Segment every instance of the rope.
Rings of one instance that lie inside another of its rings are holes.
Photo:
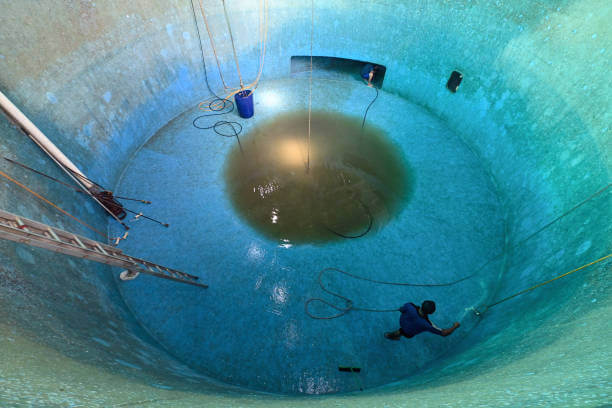
[[[210,126],[201,126],[197,123],[203,118],[228,114],[234,110],[234,104],[230,101],[217,97],[209,103],[209,109],[212,113],[203,114],[196,117],[192,122],[192,124],[195,128],[203,130],[212,130],[217,134],[224,137],[236,137],[241,153],[244,154],[240,140],[239,135],[242,131],[242,126],[239,122],[222,120],[216,122]],[[218,129],[224,126],[231,128],[232,134],[224,133]],[[222,101],[222,105],[215,105],[218,101]],[[228,110],[224,109],[229,106]]]
[[[318,282],[321,289],[331,295],[341,299],[346,303],[346,307],[339,307],[321,298],[311,298],[306,301],[305,306],[305,311],[308,316],[314,319],[332,319],[340,317],[346,314],[351,310],[356,310],[372,312],[386,312],[397,311],[393,309],[376,309],[358,308],[354,307],[352,300],[335,292],[328,290],[321,281],[322,274],[328,270],[333,270],[354,278],[378,284],[386,284],[399,286],[432,287],[450,286],[461,282],[471,278],[479,273],[486,266],[507,252],[505,250],[485,263],[473,273],[457,280],[452,282],[437,284],[425,284],[399,283],[382,281],[361,277],[341,270],[336,268],[326,268],[320,271],[318,278]],[[604,192],[612,186],[612,182],[606,186],[594,193],[584,200],[568,210],[514,245],[509,248],[514,249],[525,244],[530,239],[591,200]],[[474,309],[477,315],[481,315],[490,308],[513,298],[547,284],[611,257],[612,253],[597,260],[565,273],[547,281],[538,284],[493,303],[486,306],[483,312]],[[341,312],[331,316],[316,316],[310,313],[308,309],[309,304],[315,301],[325,304]]]
[[[309,84],[309,94],[308,117],[308,131],[307,154],[307,162],[306,171],[308,174],[310,167],[310,161],[311,139],[311,122],[312,100],[312,84],[313,62],[313,43],[314,21],[314,0],[311,0],[311,20],[310,43],[310,61]]]
[[[109,236],[79,219],[73,215],[64,210],[52,202],[41,195],[35,192],[23,184],[16,180],[12,178],[4,172],[0,171],[0,176],[1,176],[27,191],[39,199],[50,205],[60,212],[64,214],[73,219],[87,228],[93,231],[99,235],[109,240],[112,240]]]
[[[345,307],[340,307],[321,298],[309,298],[305,303],[305,311],[308,316],[314,319],[321,320],[331,320],[342,316],[353,310],[371,312],[395,312],[399,309],[376,309],[355,307],[351,299],[329,289],[323,284],[322,279],[323,274],[327,271],[332,271],[340,273],[356,279],[372,283],[399,286],[424,287],[437,287],[450,286],[462,282],[470,277],[465,277],[451,282],[439,283],[420,283],[398,282],[382,281],[360,276],[335,268],[330,267],[320,270],[318,277],[318,283],[322,290],[327,293],[344,301],[346,305]],[[339,313],[331,316],[316,316],[309,311],[309,305],[313,302],[317,302],[322,303],[334,309],[339,311]]]
[[[206,27],[213,52],[218,69],[219,75],[223,85],[225,89],[228,89],[223,77],[218,57],[214,43],[207,20],[205,12],[203,7],[202,0],[199,0],[199,5],[202,16]],[[192,4],[192,10],[194,14],[194,18],[196,23],[196,28],[197,26],[197,19],[195,19],[195,11],[193,7],[193,2]],[[200,48],[202,49],[201,41],[200,37],[199,28],[197,28],[198,34],[198,38],[200,39]],[[202,51],[202,59],[204,64],[204,56]]]
[[[169,225],[152,218],[145,215],[126,208],[121,204],[115,201],[114,199],[120,199],[140,202],[146,204],[151,204],[150,201],[138,199],[119,196],[116,196],[111,192],[94,182],[84,177],[88,181],[102,190],[102,191],[96,193],[92,193],[99,201],[103,203],[105,208],[118,210],[120,209],[137,215],[168,227]],[[78,188],[30,167],[26,165],[8,158],[4,157],[4,159],[13,164],[21,167],[58,183],[80,194],[86,194],[86,192]]]
[[[395,312],[399,309],[376,309],[355,307],[351,299],[336,292],[334,292],[325,287],[322,281],[322,276],[327,270],[338,272],[356,279],[362,280],[373,283],[400,286],[425,287],[435,287],[450,286],[462,282],[470,277],[465,277],[452,282],[433,284],[425,284],[405,283],[381,281],[363,277],[335,268],[325,268],[319,272],[318,279],[318,283],[322,290],[327,293],[342,300],[346,303],[346,307],[340,307],[321,298],[310,298],[305,303],[305,312],[309,317],[319,320],[331,320],[342,316],[353,310],[371,312]],[[504,302],[548,284],[612,257],[612,253],[567,272],[506,297],[493,303],[486,305],[484,311],[479,311],[475,309],[475,313],[479,316],[483,314],[491,308]],[[340,312],[340,313],[329,316],[315,316],[308,310],[309,304],[316,301],[322,303]]]
[[[137,219],[141,217],[149,220],[159,224],[167,228],[169,227],[169,223],[165,223],[153,218],[145,215],[141,212],[136,212],[132,210],[125,208],[123,209],[128,212],[136,215],[135,219]]]
[[[75,191],[76,192],[82,194],[87,193],[80,188],[79,188],[64,182],[58,179],[48,175],[42,172],[32,168],[22,163],[13,160],[3,156],[4,159],[13,164],[21,167],[47,178]],[[135,201],[140,202],[146,204],[151,204],[150,201],[138,199],[119,196],[114,195],[114,198],[125,200]],[[104,188],[86,177],[83,178],[105,191],[107,190]]]
[[[513,250],[518,248],[525,244],[529,240],[541,232],[565,217],[591,200],[604,192],[612,186],[612,183],[610,183],[571,208],[560,215],[534,232],[530,234],[513,245],[504,250],[487,261],[482,265],[473,273],[468,276],[468,278],[476,275],[481,272],[484,268],[494,261],[506,254],[509,250]]]
[[[201,43],[201,38],[196,16],[195,9],[192,2],[192,11],[198,37],[200,41],[200,46],[202,58],[202,62],[205,81],[208,91],[214,96],[207,101],[201,102],[198,106],[200,110],[206,110],[213,113],[204,114],[197,117],[192,121],[192,125],[197,129],[208,130],[212,129],[217,134],[224,137],[236,137],[241,151],[243,152],[239,137],[242,130],[242,125],[238,122],[221,120],[216,122],[210,126],[201,126],[197,123],[203,118],[222,115],[230,113],[234,110],[234,103],[230,100],[219,97],[212,89],[209,82],[203,50]],[[218,129],[224,126],[231,128],[232,134],[224,133]],[[211,45],[216,59],[216,54],[210,33],[207,22],[206,24],[208,33],[211,40]],[[206,21],[205,14],[200,0],[201,11],[205,21]],[[205,109],[203,106],[208,101],[208,105]]]
[[[225,109],[228,104],[233,104],[230,100],[231,97],[245,89],[255,90],[257,87],[262,74],[265,61],[265,57],[267,45],[268,27],[268,5],[267,0],[260,0],[260,25],[263,20],[263,27],[259,27],[259,36],[260,60],[258,72],[254,81],[246,85],[242,85],[242,78],[240,79],[241,83],[240,88],[229,88],[222,79],[225,90],[229,90],[223,98],[213,92],[208,82],[208,77],[205,75],[208,89],[213,96],[206,99],[199,104],[198,108],[203,111],[208,111],[219,112]],[[219,67],[216,50],[212,41],[212,35],[208,26],[203,5],[200,0],[200,9],[207,28],[208,35]],[[192,8],[199,36],[199,30],[195,16],[195,10]],[[231,112],[233,108],[226,112],[227,113]],[[203,56],[203,65],[205,65]],[[206,68],[204,68],[206,75]]]
[[[78,193],[83,193],[85,192],[81,189],[64,182],[58,179],[48,175],[44,173],[34,169],[16,161],[10,159],[6,157],[4,157],[4,159],[13,164],[19,166],[35,173],[52,180],[69,188],[77,192]]]
[[[235,62],[239,79],[241,90],[245,88],[244,87],[242,77],[239,66],[239,64],[236,51],[232,32],[228,14],[227,11],[226,4],[225,0],[222,0],[224,14],[227,25],[231,43]]]
[[[531,291],[539,287],[546,285],[564,277],[568,276],[589,266],[596,264],[605,260],[612,257],[612,253],[607,255],[570,271],[557,276],[544,282],[539,283],[529,288],[520,291],[516,293],[495,302],[485,306],[485,310],[481,312],[475,309],[474,309],[477,315],[481,315],[493,307],[509,300],[513,298]]]
[[[193,0],[190,0],[190,4],[192,9],[192,14],[197,35],[199,47],[201,52],[201,59],[203,67],[203,71],[204,73],[207,85],[208,85],[206,69],[205,58],[201,37],[201,35],[198,23],[194,3],[193,5]],[[212,42],[212,38],[210,35],[209,38],[211,41],[211,46],[213,46],[213,51],[216,58],[216,50],[214,50],[214,45]],[[199,1],[201,13],[204,16],[204,13],[204,12],[201,6],[201,0]],[[206,26],[208,30],[207,21],[204,17],[205,21]],[[221,78],[223,83],[223,78]],[[220,73],[220,68],[219,71]]]

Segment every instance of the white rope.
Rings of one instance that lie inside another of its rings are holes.
[[[212,50],[214,55],[220,78],[225,89],[229,89],[225,82],[222,73],[218,57],[213,39],[204,9],[202,2],[202,0],[199,0],[199,5],[201,13],[208,35],[211,45]]]
[[[228,28],[229,33],[233,52],[235,62],[239,78],[240,86],[241,90],[245,89],[244,88],[243,80],[239,66],[237,55],[236,51],[232,32],[228,14],[227,11],[225,0],[222,0],[223,8],[226,21]]]
[[[310,157],[311,135],[311,118],[312,96],[312,83],[313,61],[313,42],[314,20],[314,0],[311,0],[311,22],[310,45],[310,65],[309,88],[309,97],[308,120],[308,134],[307,157],[307,165],[306,172],[309,173],[310,163]]]

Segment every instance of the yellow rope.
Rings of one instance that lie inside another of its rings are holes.
[[[581,266],[568,272],[564,273],[544,282],[542,282],[531,287],[518,292],[486,306],[483,312],[476,311],[478,315],[483,313],[492,307],[499,304],[518,296],[531,291],[537,288],[548,284],[552,282],[574,273],[583,269],[589,266],[596,264],[605,260],[612,257],[612,253],[607,255],[596,260]]]
[[[110,237],[102,232],[93,227],[69,213],[58,206],[41,195],[35,192],[29,188],[18,181],[12,178],[4,172],[0,171],[0,175],[10,181],[32,194],[41,200],[52,206],[59,211],[75,220],[89,229],[95,232],[105,238],[110,239]]]

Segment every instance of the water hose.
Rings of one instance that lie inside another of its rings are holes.
[[[471,278],[474,274],[464,277],[454,281],[441,283],[420,283],[383,281],[360,276],[332,267],[321,269],[318,276],[318,284],[323,291],[335,297],[340,299],[346,304],[343,308],[321,298],[309,298],[305,303],[305,313],[311,318],[319,320],[330,320],[343,316],[352,310],[358,311],[375,312],[396,312],[399,308],[389,309],[378,309],[355,307],[353,301],[349,298],[329,289],[323,284],[322,279],[323,274],[328,271],[334,271],[356,279],[378,284],[398,286],[423,287],[438,287],[451,286]],[[319,316],[312,314],[309,310],[309,305],[313,302],[317,302],[322,303],[340,312],[330,316]]]

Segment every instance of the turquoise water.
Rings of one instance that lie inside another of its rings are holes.
[[[399,282],[434,283],[452,281],[467,275],[503,249],[504,218],[492,181],[472,153],[445,125],[423,110],[405,100],[381,91],[378,102],[371,108],[369,123],[385,133],[385,144],[397,149],[392,155],[413,165],[412,199],[403,201],[392,219],[361,238],[310,244],[271,236],[236,211],[232,183],[226,183],[226,161],[243,159],[235,140],[193,128],[190,124],[198,111],[188,111],[164,127],[134,156],[117,190],[124,196],[146,196],[155,203],[147,211],[171,224],[167,231],[158,225],[140,223],[121,248],[195,274],[211,288],[204,290],[168,284],[144,277],[118,285],[127,304],[146,329],[173,354],[199,372],[228,383],[268,392],[312,394],[338,393],[379,386],[416,374],[463,339],[477,322],[467,310],[485,300],[498,277],[499,265],[495,263],[472,279],[447,288],[406,288],[375,285],[336,274],[326,274],[323,281],[329,288],[355,300],[356,306],[388,309],[431,298],[438,302],[438,311],[432,320],[445,327],[460,319],[464,326],[454,336],[443,338],[427,334],[405,342],[391,342],[382,337],[385,331],[397,329],[399,314],[353,312],[332,321],[312,320],[305,312],[305,302],[312,297],[326,297],[316,282],[322,268],[334,267],[367,277]],[[374,91],[359,82],[333,82],[333,89],[353,96],[343,104],[327,96],[329,81],[315,81],[313,93],[323,110],[353,115],[364,111]],[[255,105],[258,116],[248,122],[247,134],[241,141],[245,155],[251,154],[252,139],[249,134],[271,126],[284,135],[284,129],[271,120],[280,111],[302,109],[302,102],[288,100],[279,106]],[[262,92],[290,93],[306,84],[301,79],[269,82],[258,90]],[[310,312],[323,316],[334,315],[336,310],[315,302]],[[318,140],[314,137],[312,171],[315,175],[321,159]],[[367,157],[374,166],[388,150],[376,153],[369,148]],[[340,373],[337,366],[354,366],[362,368],[361,374]],[[341,144],[327,148],[325,155],[351,150]],[[365,146],[384,142],[371,135],[364,139]],[[235,176],[248,181],[248,170]],[[396,169],[395,163],[386,163],[382,169]],[[154,244],[162,233],[165,245]],[[303,161],[292,163],[303,172]],[[352,129],[359,129],[360,123],[353,119]],[[299,204],[290,195],[287,203]],[[256,142],[259,149],[267,144]]]

